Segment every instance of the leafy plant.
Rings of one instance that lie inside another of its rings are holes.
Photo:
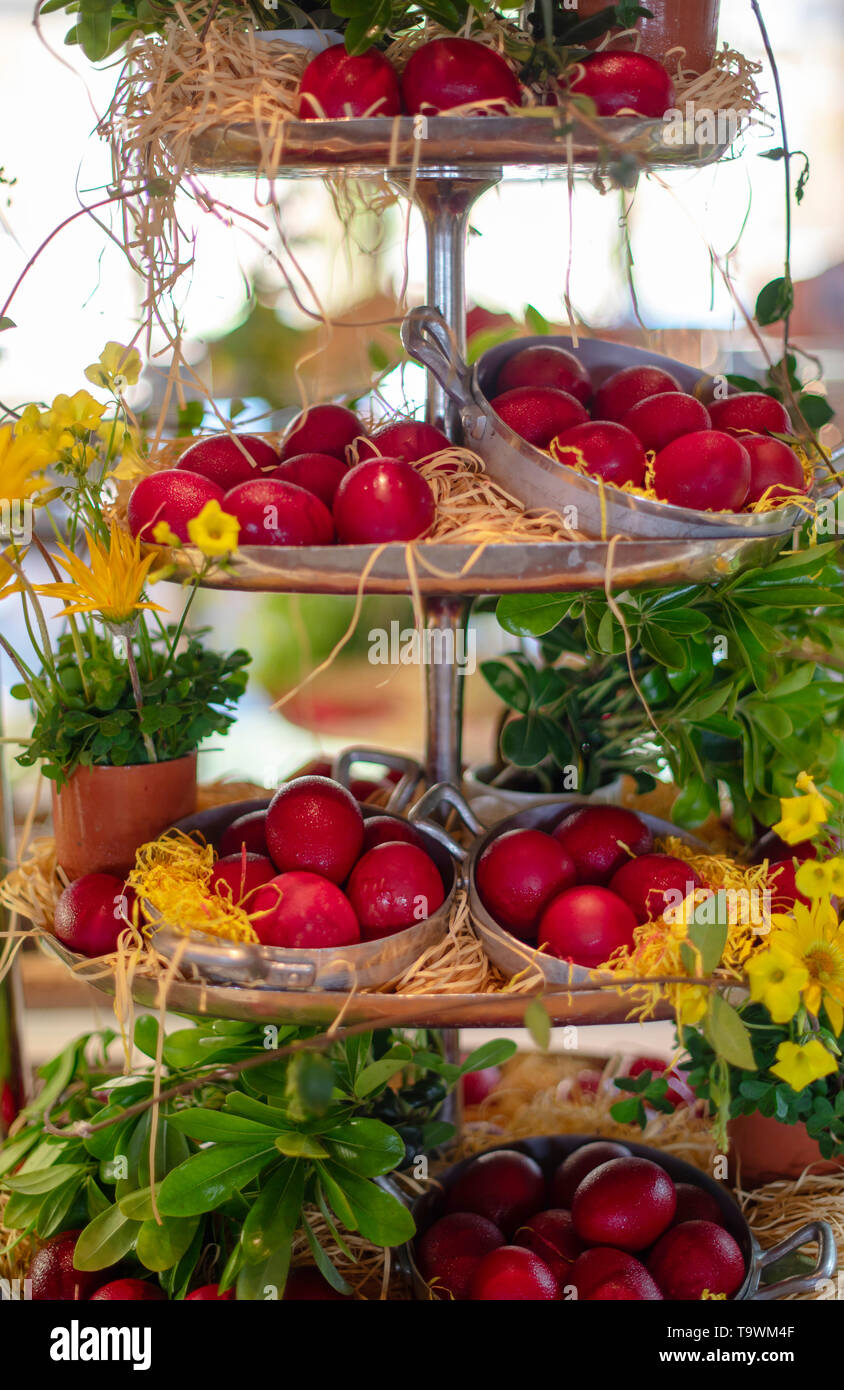
[[[134,1046],[153,1060],[161,1043],[164,1077],[153,1142],[153,1066],[117,1077],[107,1064],[107,1048],[116,1035],[108,1030],[78,1038],[41,1070],[42,1091],[23,1113],[21,1125],[0,1151],[0,1188],[9,1194],[3,1224],[16,1233],[8,1250],[30,1234],[42,1240],[60,1231],[82,1225],[75,1258],[78,1267],[96,1271],[124,1261],[140,1276],[156,1276],[171,1298],[182,1299],[193,1284],[212,1278],[245,1300],[282,1296],[295,1237],[304,1234],[317,1267],[337,1291],[350,1291],[315,1232],[314,1217],[318,1212],[338,1249],[349,1251],[343,1233],[357,1232],[374,1245],[395,1246],[411,1238],[415,1226],[406,1205],[378,1180],[407,1163],[414,1150],[445,1143],[454,1130],[437,1118],[446,1095],[464,1073],[502,1061],[515,1050],[508,1041],[486,1044],[459,1066],[445,1062],[429,1033],[360,1032],[319,1051],[300,1050],[280,1058],[267,1053],[263,1029],[241,1022],[194,1020],[159,1040],[157,1019],[144,1015],[135,1023]],[[272,1040],[281,1047],[314,1039],[317,1031],[287,1027]],[[60,1114],[65,1125],[61,1135],[48,1131]]]
[[[612,607],[603,593],[509,595],[497,601],[496,615],[507,633],[539,642],[539,661],[516,652],[481,669],[510,712],[501,731],[501,759],[519,768],[577,768],[576,788],[589,791],[622,770],[650,778],[668,772],[681,792],[672,811],[678,825],[696,826],[719,808],[719,783],[731,799],[735,832],[750,841],[757,822],[769,826],[778,814],[778,798],[789,793],[798,772],[809,768],[822,777],[838,764],[844,686],[826,670],[840,665],[844,592],[834,542],[783,553],[765,567],[755,567],[716,583],[618,594]],[[628,663],[620,612],[631,648]]]
[[[235,720],[234,709],[246,687],[249,653],[241,649],[224,655],[203,648],[197,631],[178,645],[176,627],[169,626],[152,637],[138,667],[142,705],[138,709],[128,664],[113,642],[87,628],[78,635],[83,654],[85,682],[80,668],[78,647],[69,632],[59,637],[55,655],[53,697],[35,705],[35,718],[29,743],[16,760],[26,767],[41,762],[43,773],[61,787],[78,767],[99,765],[122,766],[150,762],[150,748],[159,762],[185,756],[211,735],[224,733]],[[20,683],[11,689],[14,697],[25,700],[31,697],[29,686]],[[46,684],[46,671],[38,678]]]

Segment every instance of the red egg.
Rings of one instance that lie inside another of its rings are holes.
[[[520,1245],[503,1246],[487,1255],[479,1262],[472,1277],[469,1296],[472,1301],[555,1301],[559,1296],[558,1282],[548,1265],[535,1254]]]
[[[711,428],[710,416],[705,406],[692,395],[673,390],[645,397],[627,411],[620,422],[637,437],[646,451],[658,452],[675,439],[683,435]]]
[[[444,38],[421,44],[412,54],[402,74],[401,88],[406,110],[411,114],[433,114],[452,111],[472,103],[491,103],[473,114],[506,114],[508,107],[522,105],[521,88],[513,70],[505,59],[492,49],[473,40],[462,38]]]
[[[767,887],[770,891],[770,910],[775,913],[789,912],[798,901],[807,906],[811,906],[811,900],[805,895],[799,892],[796,885],[796,871],[802,861],[799,856],[794,855],[788,859],[778,860],[770,863],[767,878]]]
[[[266,835],[267,810],[257,810],[243,815],[232,822],[222,833],[219,843],[219,854],[221,858],[228,858],[233,855],[240,854],[244,845],[248,854],[265,856],[267,852]]]
[[[223,503],[224,510],[236,517],[240,524],[239,545],[244,546],[280,546],[327,545],[334,541],[334,527],[330,512],[314,494],[291,483],[265,477],[240,484],[226,494]]]
[[[251,895],[255,889],[268,882],[277,875],[277,869],[265,855],[250,853],[243,854],[236,853],[218,860],[213,869],[209,882],[209,887],[212,892],[216,892],[234,904],[240,903]]]
[[[798,496],[806,496],[807,488],[803,467],[796,453],[782,441],[765,435],[744,435],[739,440],[750,456],[750,486],[745,505],[751,506],[767,494],[766,501],[779,502]]]
[[[347,544],[376,544],[395,541],[409,541],[423,536],[433,524],[436,510],[434,496],[428,484],[414,466],[400,459],[383,457],[363,461],[349,471],[339,485],[334,504],[334,516],[339,542]]]
[[[571,857],[551,835],[533,829],[515,829],[498,836],[485,848],[476,865],[475,874],[478,892],[484,905],[496,921],[523,940],[535,940],[539,918],[543,909],[555,894],[574,884],[576,880],[575,866]]]
[[[490,404],[501,420],[523,439],[540,449],[547,449],[553,439],[575,425],[588,421],[588,414],[581,402],[567,392],[548,386],[529,386],[515,388],[495,397]]]
[[[514,1238],[514,1243],[530,1249],[548,1265],[561,1287],[567,1282],[573,1263],[582,1251],[583,1246],[575,1231],[570,1211],[562,1209],[547,1209],[534,1215],[519,1229]]]
[[[656,60],[643,54],[623,51],[607,50],[582,59],[575,69],[574,78],[569,81],[568,89],[571,94],[590,97],[595,103],[599,117],[633,114],[660,119],[674,104],[675,96],[673,83],[666,68]]]
[[[395,70],[379,50],[370,47],[365,53],[354,55],[348,53],[345,44],[341,43],[327,48],[308,63],[301,80],[299,115],[301,119],[339,119],[351,117],[396,116],[401,110],[401,97],[398,77]]]
[[[731,1234],[721,1226],[707,1220],[693,1220],[674,1226],[664,1234],[652,1252],[648,1261],[648,1269],[667,1299],[682,1301],[700,1301],[705,1290],[711,1295],[725,1295],[728,1299],[737,1292],[745,1278],[745,1262],[739,1246]]]
[[[663,1168],[648,1159],[631,1156],[613,1159],[595,1169],[582,1180],[575,1193],[572,1204],[572,1214],[576,1233],[588,1244],[607,1245],[634,1253],[645,1249],[658,1239],[673,1221],[676,1207],[674,1184]]]
[[[223,1294],[219,1293],[219,1286],[216,1282],[198,1287],[192,1293],[187,1294],[184,1301],[235,1301],[235,1291],[233,1287],[228,1289]]]
[[[256,890],[248,908],[251,923],[262,945],[313,950],[355,944],[360,940],[360,930],[354,911],[346,896],[335,883],[317,874],[303,871],[291,871],[278,876]]]
[[[646,459],[643,447],[636,435],[621,424],[610,422],[588,421],[570,428],[552,441],[551,454],[561,463],[585,468],[589,474],[620,487],[627,483],[643,486],[646,472]]]
[[[461,1079],[461,1089],[464,1106],[478,1106],[491,1094],[497,1089],[501,1082],[503,1074],[499,1067],[494,1066],[467,1073]]]
[[[282,786],[273,798],[267,811],[266,841],[270,856],[281,871],[300,869],[321,875],[338,884],[346,879],[361,850],[363,842],[363,818],[358,803],[347,789],[327,778],[309,776],[298,778]]]
[[[582,1144],[567,1156],[556,1169],[552,1181],[552,1199],[556,1207],[569,1209],[576,1190],[582,1180],[597,1167],[615,1158],[630,1156],[630,1151],[625,1145],[612,1141],[598,1141],[591,1143]]]
[[[685,862],[673,856],[653,853],[629,860],[620,867],[611,878],[608,887],[628,904],[639,923],[656,920],[667,910],[674,912],[692,891],[703,886],[698,874]]]
[[[425,423],[409,420],[401,420],[379,428],[366,440],[361,441],[358,451],[358,462],[374,457],[398,458],[406,463],[412,464],[453,447],[446,435],[434,426]]]
[[[704,1220],[717,1225],[723,1225],[721,1210],[714,1196],[703,1188],[694,1184],[681,1182],[675,1184],[677,1202],[675,1214],[674,1225],[680,1225],[693,1220]]]
[[[454,1212],[440,1218],[420,1237],[417,1247],[417,1262],[424,1279],[436,1289],[460,1301],[469,1299],[471,1279],[483,1256],[505,1244],[500,1229],[487,1219],[472,1212]]]
[[[282,1297],[282,1301],[346,1301],[350,1296],[341,1294],[333,1288],[314,1266],[299,1266],[289,1272]]]
[[[517,1151],[504,1149],[484,1153],[467,1165],[448,1190],[446,1200],[447,1212],[472,1212],[485,1217],[501,1230],[505,1238],[510,1238],[527,1219],[541,1209],[545,1202],[546,1184],[541,1168],[532,1158]]]
[[[255,435],[221,433],[216,435],[200,438],[190,445],[180,457],[177,467],[205,477],[227,491],[238,484],[251,479],[258,473],[275,468],[278,463],[278,453],[265,439]]]
[[[567,1282],[577,1293],[577,1301],[662,1301],[662,1293],[645,1266],[633,1256],[625,1251],[603,1246],[585,1250],[575,1262]]]
[[[676,378],[668,372],[655,366],[643,365],[623,368],[610,375],[597,389],[593,405],[593,415],[595,419],[619,422],[639,402],[649,397],[670,392],[681,392],[682,388]]]
[[[371,817],[365,820],[362,850],[364,854],[378,845],[393,842],[404,842],[415,846],[422,851],[426,851],[426,843],[419,831],[408,822],[392,816],[382,815]]]
[[[91,958],[107,955],[116,950],[119,936],[127,927],[127,917],[131,920],[131,910],[136,898],[134,890],[126,886],[121,878],[103,873],[91,873],[76,879],[62,892],[55,909],[53,931],[58,940],[70,950]]]
[[[195,473],[180,469],[169,469],[147,475],[135,485],[128,501],[128,524],[132,535],[150,543],[154,541],[153,531],[158,523],[165,522],[172,533],[183,542],[189,542],[188,523],[200,514],[209,501],[216,501],[222,506],[224,498],[223,489],[213,482]]]
[[[429,917],[442,905],[445,895],[442,878],[436,865],[426,852],[409,843],[389,842],[378,845],[363,855],[352,871],[347,887],[348,896],[360,923],[362,940],[374,940],[389,936]]]
[[[626,903],[606,888],[592,885],[581,885],[567,890],[553,899],[545,909],[540,919],[537,941],[538,948],[544,948],[549,956],[569,960],[582,967],[595,968],[608,960],[615,950],[622,946],[632,947],[636,920]]]
[[[332,455],[316,453],[306,453],[293,456],[278,466],[270,476],[304,489],[317,497],[330,511],[339,483],[348,470],[348,465],[342,460]]]
[[[349,408],[333,403],[310,405],[292,421],[285,435],[280,453],[281,460],[285,461],[304,453],[317,453],[331,455],[345,461],[347,446],[356,438],[362,436],[362,427],[357,417]]]
[[[634,813],[626,809],[610,806],[585,806],[567,815],[554,829],[553,836],[574,860],[578,882],[607,884],[612,875],[631,857],[649,853],[653,847],[653,837],[647,825]]]
[[[88,1301],[104,1279],[115,1272],[115,1268],[93,1271],[78,1271],[73,1263],[77,1240],[81,1232],[77,1230],[67,1230],[50,1238],[37,1249],[31,1260],[28,1275],[31,1282],[31,1296],[33,1301]]]
[[[136,1278],[117,1279],[104,1285],[91,1295],[91,1301],[169,1301],[161,1286],[150,1281]],[[99,1271],[101,1278],[104,1271]]]
[[[496,392],[501,393],[521,387],[549,386],[563,391],[579,400],[584,406],[588,406],[593,390],[590,376],[586,368],[574,354],[561,347],[553,345],[534,345],[522,349],[509,358],[499,372],[496,381]]]
[[[746,503],[750,484],[751,468],[748,452],[738,440],[730,435],[713,429],[685,435],[675,440],[658,453],[654,462],[653,487],[660,500],[679,506],[706,511],[740,511]]]
[[[736,393],[710,403],[709,412],[713,429],[726,432],[745,431],[756,434],[770,432],[789,435],[792,431],[790,418],[784,405],[773,397],[762,392]]]

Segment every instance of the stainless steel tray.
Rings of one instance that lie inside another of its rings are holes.
[[[470,596],[605,588],[610,545],[603,541],[574,542],[493,543],[480,550],[473,545],[417,542],[414,548],[420,592],[427,597],[446,594]],[[708,582],[727,577],[748,566],[763,565],[778,551],[781,537],[732,537],[679,540],[618,541],[612,550],[612,588],[617,591],[634,587]],[[202,581],[207,587],[258,592],[282,592],[356,595],[376,547],[355,545],[307,547],[247,547],[237,553],[230,573],[219,572]],[[366,574],[365,593],[412,595],[405,544],[394,543],[386,546]],[[166,563],[174,565],[175,576],[190,577],[203,562],[199,552],[188,547],[181,551],[166,551]]]
[[[727,153],[729,142],[675,143],[666,139],[666,127],[662,120],[623,117],[597,118],[586,124],[578,120],[568,133],[565,109],[542,108],[541,114],[517,116],[360,118],[322,121],[289,120],[263,124],[260,133],[254,122],[213,125],[198,129],[191,142],[189,168],[201,173],[255,173],[262,166],[262,150],[278,147],[278,176],[293,177],[344,173],[353,176],[393,175],[447,178],[452,177],[500,178],[504,168],[540,171],[547,176],[566,177],[569,168],[589,173],[606,168],[623,156],[634,156],[644,168],[703,167]]]

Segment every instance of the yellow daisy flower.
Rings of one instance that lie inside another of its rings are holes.
[[[164,611],[161,605],[142,600],[142,594],[155,553],[141,558],[139,542],[113,523],[107,546],[85,531],[90,559],[88,564],[64,545],[60,545],[57,561],[69,576],[71,583],[59,582],[36,586],[37,593],[66,600],[68,605],[56,616],[87,612],[97,613],[105,622],[120,625],[130,621],[136,612],[145,609]]]
[[[237,548],[240,525],[236,518],[222,511],[218,501],[212,499],[205,505],[200,513],[187,524],[188,535],[193,544],[208,558],[217,558],[230,553]]]
[[[782,1042],[777,1049],[777,1062],[769,1069],[786,1082],[795,1092],[799,1092],[816,1080],[837,1070],[837,1062],[818,1039],[812,1039],[802,1045],[791,1042]]]
[[[836,1037],[844,1030],[844,928],[839,924],[836,911],[828,899],[813,902],[811,908],[796,902],[793,911],[793,919],[775,919],[776,929],[771,938],[770,946],[789,955],[806,971],[807,979],[802,988],[803,999],[811,1013],[817,1017],[824,1006]]]
[[[112,390],[119,395],[123,394],[127,386],[135,385],[139,378],[142,366],[142,359],[137,349],[127,347],[115,341],[109,341],[101,353],[98,362],[90,365],[86,368],[83,375],[96,386]]]
[[[792,1019],[801,1004],[801,993],[809,981],[809,972],[792,956],[772,943],[769,948],[749,960],[746,967],[750,983],[751,998],[765,1006],[774,1022],[785,1023]]]
[[[50,462],[50,457],[42,439],[36,434],[28,432],[21,434],[8,425],[0,428],[0,500],[10,503],[28,499],[49,485],[44,473]]]

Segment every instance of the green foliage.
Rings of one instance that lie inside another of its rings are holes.
[[[55,652],[55,677],[48,687],[44,676],[45,695],[36,707],[32,738],[17,761],[28,767],[43,759],[42,772],[60,787],[77,767],[100,765],[123,766],[150,762],[148,739],[158,760],[176,759],[194,750],[207,736],[224,733],[234,721],[234,708],[246,688],[249,654],[241,649],[224,655],[203,648],[199,632],[182,639],[172,653],[176,633],[172,627],[158,633],[140,653],[139,673],[143,705],[139,713],[134,700],[128,665],[122,653],[110,639],[85,626],[78,636],[83,650],[84,680],[71,634],[60,636]],[[20,700],[31,696],[26,685],[16,685],[11,692]]]
[[[509,711],[501,733],[501,760],[518,768],[537,769],[554,785],[554,768],[577,768],[576,789],[587,793],[624,770],[645,779],[669,772],[682,793],[672,811],[678,824],[695,827],[717,809],[719,783],[732,800],[736,833],[750,841],[757,821],[770,826],[779,814],[778,797],[791,794],[797,774],[805,768],[822,780],[839,756],[844,687],[823,668],[826,660],[835,668],[844,635],[841,612],[844,596],[834,542],[795,552],[784,551],[764,568],[752,568],[714,584],[619,594],[615,600],[628,630],[633,671],[653,717],[653,725],[630,678],[622,626],[602,593],[508,595],[497,601],[499,623],[515,637],[540,639],[542,665],[517,652],[484,666],[482,671]]]
[[[44,1238],[67,1228],[82,1227],[75,1258],[79,1269],[100,1270],[122,1260],[140,1277],[157,1277],[172,1299],[185,1298],[201,1260],[204,1280],[214,1259],[220,1266],[215,1276],[226,1288],[236,1284],[238,1299],[263,1299],[269,1286],[282,1296],[294,1240],[303,1230],[317,1265],[335,1289],[348,1290],[307,1220],[318,1209],[341,1250],[347,1248],[342,1231],[359,1232],[375,1245],[398,1245],[414,1235],[409,1209],[378,1180],[453,1136],[453,1128],[437,1118],[449,1090],[466,1074],[512,1056],[513,1043],[488,1043],[459,1066],[443,1061],[435,1033],[363,1033],[333,1044],[327,1052],[304,1051],[268,1060],[264,1030],[243,1022],[195,1020],[163,1039],[164,1089],[196,1083],[195,1088],[160,1105],[152,1160],[152,1110],[131,1115],[130,1107],[153,1098],[153,1067],[116,1077],[107,1064],[106,1052],[115,1035],[109,1031],[78,1038],[39,1072],[44,1086],[22,1115],[22,1127],[0,1150],[0,1190],[8,1193],[5,1228]],[[147,1015],[136,1020],[134,1044],[147,1058],[156,1056],[159,1021]],[[45,1117],[63,1127],[108,1124],[92,1134],[57,1136],[45,1131]],[[280,1028],[271,1042],[279,1046],[314,1037],[317,1030]],[[229,1069],[225,1081],[212,1074],[220,1066]],[[247,1060],[262,1064],[238,1070]]]
[[[767,394],[780,401],[787,403],[794,401],[810,429],[815,432],[834,418],[835,412],[826,396],[806,388],[812,383],[804,383],[798,374],[796,354],[790,353],[768,368],[762,381],[738,374],[727,374],[727,380],[741,390]],[[780,291],[771,288],[782,283],[775,280],[760,293],[756,312],[758,317],[761,303],[763,315],[769,310],[775,314],[774,318],[758,318],[760,324],[776,322],[784,316],[778,310]]]

